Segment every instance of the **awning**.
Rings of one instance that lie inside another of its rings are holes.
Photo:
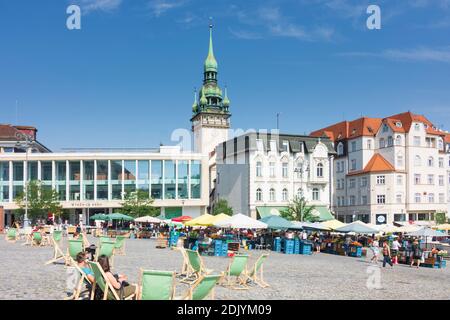
[[[313,214],[318,215],[318,219],[319,221],[323,221],[334,220],[335,219],[327,207],[323,206],[316,206],[314,210],[313,209]]]
[[[257,211],[259,214],[261,219],[266,217],[274,215],[277,216],[281,216],[281,212],[288,209],[288,207],[268,206],[259,206],[261,207],[256,207]]]

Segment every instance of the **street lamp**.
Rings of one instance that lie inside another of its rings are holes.
[[[30,227],[30,223],[28,217],[28,180],[29,174],[28,169],[28,153],[32,140],[26,135],[22,134],[18,137],[23,139],[23,141],[17,141],[16,143],[16,147],[21,148],[25,148],[26,155],[25,166],[26,170],[24,171],[26,172],[24,189],[25,197],[25,207],[24,224],[24,228]]]

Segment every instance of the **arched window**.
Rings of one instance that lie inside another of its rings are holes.
[[[302,188],[298,188],[297,191],[297,196],[298,198],[302,198],[303,196],[303,189]]]
[[[320,192],[318,188],[314,188],[312,192],[312,196],[313,200],[317,200],[316,201],[320,200]]]
[[[283,201],[288,201],[288,191],[285,187],[282,192],[282,197]]]
[[[434,158],[430,156],[428,159],[428,165],[429,167],[433,167],[434,165]]]
[[[395,140],[395,144],[399,146],[400,145],[402,144],[402,139],[400,135],[397,135]]]
[[[275,194],[275,189],[273,188],[271,188],[269,192],[269,198],[271,202],[276,201]]]
[[[256,176],[258,177],[262,177],[262,163],[261,161],[257,161],[256,166]]]
[[[342,142],[341,141],[338,145],[337,149],[337,153],[339,156],[344,154],[344,147]]]
[[[417,166],[421,166],[421,157],[418,155],[416,155],[414,161],[414,165]]]
[[[321,163],[320,162],[317,166],[317,177],[323,177],[323,164]]]
[[[298,162],[297,161],[296,166],[294,170],[296,174],[297,179],[301,179],[302,175],[303,162],[302,164],[302,162]]]
[[[262,191],[259,187],[256,191],[256,201],[262,201]]]

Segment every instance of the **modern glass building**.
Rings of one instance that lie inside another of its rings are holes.
[[[120,208],[127,193],[141,189],[154,199],[154,206],[160,208],[162,214],[169,218],[183,215],[198,216],[205,213],[208,205],[208,158],[200,154],[180,152],[179,147],[162,146],[158,149],[144,152],[110,152],[104,151],[51,153],[0,153],[0,206],[4,209],[6,225],[10,221],[12,211],[18,209],[14,199],[23,191],[26,184],[34,180],[41,182],[42,188],[53,189],[57,191],[61,205],[70,212],[70,220],[75,221],[81,220],[87,223],[90,215],[101,212],[109,213],[115,208]]]

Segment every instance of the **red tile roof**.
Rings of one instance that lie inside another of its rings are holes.
[[[382,155],[378,154],[374,154],[363,170],[361,170],[349,173],[348,175],[354,175],[367,173],[380,172],[391,172],[395,171],[395,169],[389,161],[385,159]]]
[[[316,137],[327,135],[332,141],[336,141],[344,139],[349,139],[364,136],[375,136],[382,124],[385,123],[395,132],[400,132],[402,133],[409,132],[413,122],[420,122],[427,125],[426,133],[436,135],[445,136],[444,132],[437,129],[425,116],[411,113],[410,111],[387,117],[383,119],[379,118],[369,118],[365,117],[350,121],[343,121],[319,130],[313,132],[309,135]],[[399,122],[401,126],[396,125]]]

